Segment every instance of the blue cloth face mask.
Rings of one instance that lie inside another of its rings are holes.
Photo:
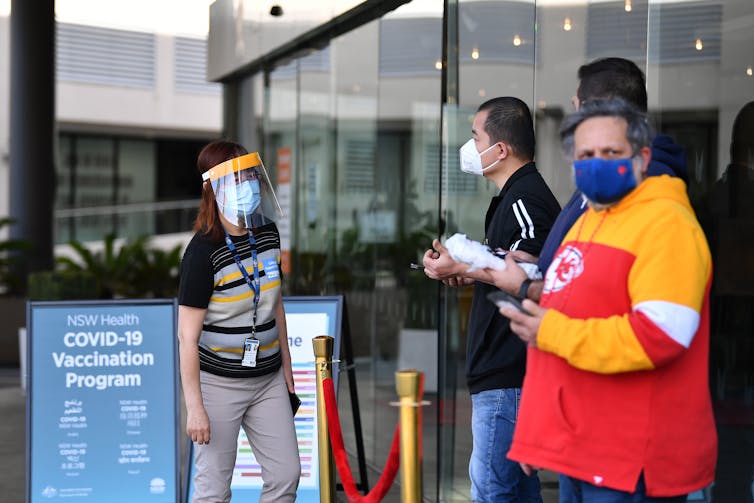
[[[637,183],[632,169],[633,163],[632,158],[614,159],[603,159],[595,157],[593,158],[574,161],[573,168],[575,183],[576,187],[591,201],[602,204],[608,204],[617,202],[636,187]]]
[[[261,202],[261,197],[259,181],[254,179],[245,181],[238,185],[236,191],[236,202],[239,214],[242,214],[247,216],[254,212]]]

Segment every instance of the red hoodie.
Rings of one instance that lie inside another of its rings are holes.
[[[709,485],[714,478],[717,442],[708,384],[709,296],[712,263],[706,240],[687,199],[684,181],[664,176],[648,178],[615,206],[599,212],[589,209],[566,235],[545,278],[542,307],[548,308],[537,334],[537,348],[529,347],[521,407],[509,458],[602,486],[632,493],[643,471],[649,497],[680,496]]]

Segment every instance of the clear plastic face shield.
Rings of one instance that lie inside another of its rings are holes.
[[[269,179],[267,172],[258,153],[254,152],[228,160],[209,169],[202,176],[203,181],[210,183],[213,190],[218,208],[223,217],[232,224],[245,229],[249,229],[277,221],[283,217],[283,213]]]

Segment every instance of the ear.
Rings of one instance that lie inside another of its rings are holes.
[[[500,150],[497,150],[497,161],[501,161],[507,158],[511,154],[509,146],[503,142],[498,142],[494,145]]]
[[[644,147],[639,151],[639,155],[642,160],[642,164],[641,173],[644,178],[648,170],[649,164],[651,160],[651,149],[648,147]]]

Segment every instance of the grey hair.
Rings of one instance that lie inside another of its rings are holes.
[[[589,118],[600,117],[612,117],[625,119],[627,126],[626,136],[632,148],[632,154],[636,155],[642,148],[650,146],[654,134],[646,114],[624,100],[619,98],[604,100],[595,100],[586,102],[575,112],[566,117],[560,129],[560,135],[564,151],[570,160],[574,158],[574,134],[577,127]]]

